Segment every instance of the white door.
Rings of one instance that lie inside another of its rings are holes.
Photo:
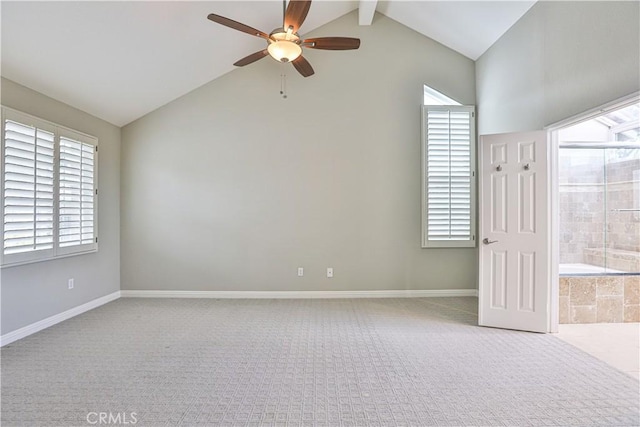
[[[548,207],[548,151],[546,131],[528,133],[487,135],[481,137],[480,189],[479,325],[486,326],[540,332],[549,332],[549,251],[550,245]]]

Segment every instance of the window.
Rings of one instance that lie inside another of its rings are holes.
[[[430,248],[461,247],[475,247],[475,121],[474,106],[423,106],[422,144],[423,162],[422,175],[422,191],[423,197],[422,210],[422,246]]]
[[[447,96],[440,92],[424,84],[424,105],[461,105],[460,103]]]
[[[43,260],[97,250],[97,179],[97,139],[7,108],[2,108],[2,230],[3,242],[1,257],[3,266]]]

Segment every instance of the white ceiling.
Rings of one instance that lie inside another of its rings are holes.
[[[377,11],[430,38],[466,56],[471,59],[476,60],[518,20],[532,7],[535,1],[382,1],[378,3]]]
[[[206,19],[208,13],[217,13],[269,33],[281,21],[282,3],[278,1],[157,2],[153,1],[75,2],[57,2],[1,1],[1,72],[2,76],[119,126],[126,124],[233,69],[233,62],[264,47],[264,41],[218,25]],[[471,1],[392,1],[378,3],[377,11],[475,60],[487,49],[533,5],[534,1]],[[306,33],[357,8],[359,1],[325,1],[315,0],[302,30]]]

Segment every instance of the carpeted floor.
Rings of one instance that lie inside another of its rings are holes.
[[[477,298],[422,298],[414,299],[284,300],[120,299],[7,346],[1,351],[1,426],[105,425],[99,421],[141,426],[186,425],[235,426],[402,426],[575,425],[640,426],[639,382],[553,336],[477,327]]]

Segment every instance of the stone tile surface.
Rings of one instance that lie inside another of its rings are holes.
[[[571,299],[570,304],[573,306],[581,306],[596,305],[596,284],[592,277],[572,277],[570,283],[570,297]]]
[[[564,324],[571,323],[570,314],[569,296],[559,296],[559,323]]]
[[[613,296],[611,295],[622,296],[624,293],[624,280],[623,276],[601,276],[596,278],[596,285],[597,289],[596,293],[598,297],[601,296]]]
[[[569,297],[570,295],[570,280],[572,280],[568,277],[561,277],[559,280],[559,295],[562,297]]]
[[[623,296],[604,296],[597,298],[597,310],[596,321],[599,323],[609,323],[622,322],[624,321],[623,302]]]
[[[596,314],[597,313],[595,304],[588,306],[570,306],[570,323],[595,323],[597,319]]]
[[[561,324],[574,323],[588,323],[601,322],[605,323],[618,322],[633,322],[640,321],[635,306],[640,305],[640,275],[618,276],[612,275],[610,276],[581,276],[561,277],[559,284],[560,291],[559,304],[559,318]]]
[[[640,322],[640,305],[625,305],[624,308],[624,322]]]
[[[630,305],[640,304],[640,276],[624,276],[624,286],[625,304]]]

